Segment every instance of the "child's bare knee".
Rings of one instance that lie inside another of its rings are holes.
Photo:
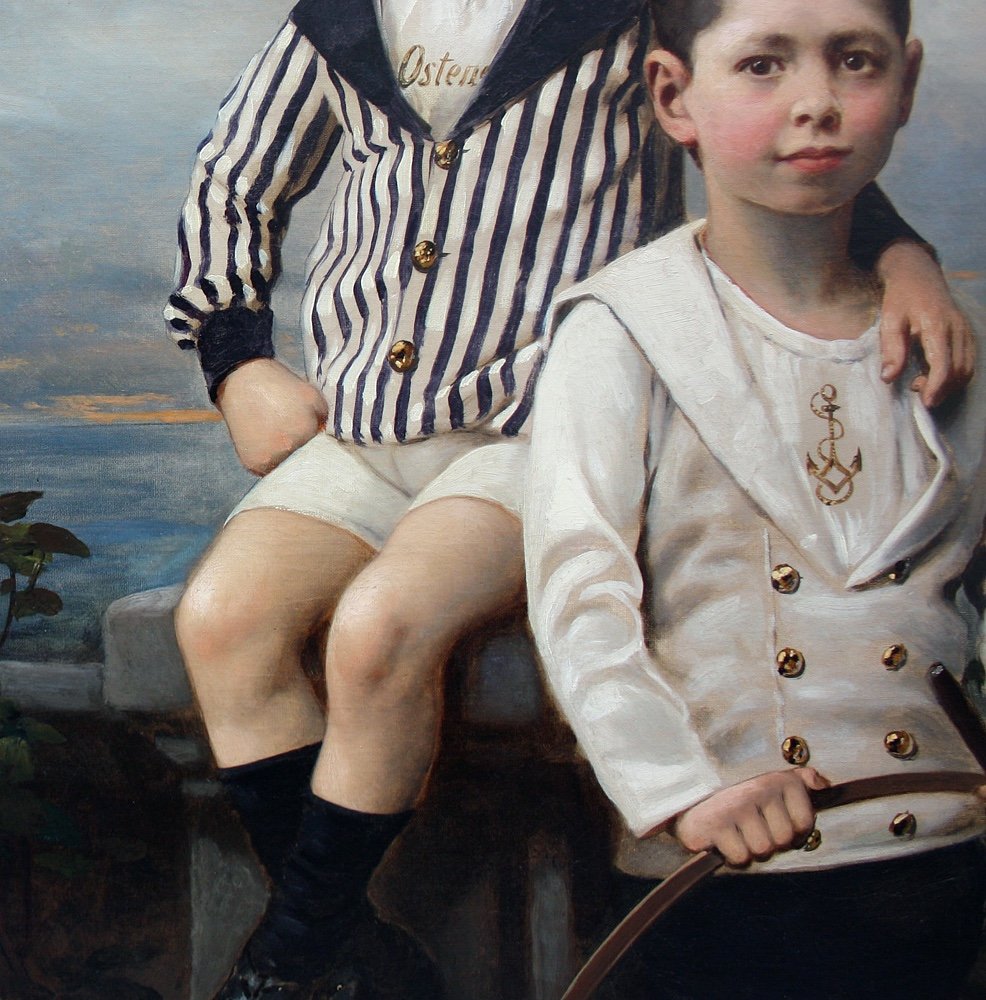
[[[213,608],[213,596],[207,588],[199,586],[195,579],[188,582],[175,610],[174,619],[176,634],[179,646],[186,660],[195,660],[202,656],[208,656],[216,640],[211,627],[216,624],[216,615]]]
[[[387,574],[367,570],[348,589],[337,607],[330,632],[327,677],[328,689],[342,685],[371,692],[402,685],[413,686],[430,682],[440,665],[445,642],[434,627],[434,608],[419,594],[409,594]]]
[[[193,577],[187,585],[175,612],[175,627],[179,646],[187,663],[224,661],[235,655],[237,650],[254,639],[262,624],[263,614],[257,609],[262,606],[250,598],[248,588],[233,586],[232,582],[211,577]]]

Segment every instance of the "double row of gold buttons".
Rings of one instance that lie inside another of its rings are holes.
[[[917,741],[907,730],[895,730],[886,734],[883,741],[886,751],[896,759],[909,760],[918,753]],[[777,673],[788,680],[800,677],[804,672],[807,663],[802,652],[792,647],[785,647],[776,654]],[[788,564],[778,564],[771,572],[772,587],[780,594],[789,595],[797,592],[801,583],[800,573]],[[806,740],[798,736],[789,736],[781,744],[782,756],[787,763],[796,766],[805,766],[810,758],[810,749]],[[908,651],[904,643],[893,643],[882,652],[881,661],[886,670],[898,671],[907,663]],[[916,819],[909,811],[894,816],[889,828],[895,837],[913,836],[916,830]],[[893,583],[904,583],[910,567],[905,563],[898,563],[887,577]],[[809,836],[802,849],[810,852],[821,845],[821,834],[816,828]]]
[[[388,362],[393,370],[399,373],[410,371],[416,366],[418,359],[416,346],[411,342],[404,339],[393,343],[388,353]],[[438,246],[431,240],[421,240],[413,246],[411,253],[411,261],[416,270],[422,273],[427,273],[436,265],[441,255]],[[458,159],[461,151],[459,146],[452,140],[435,143],[432,153],[433,162],[442,170],[449,170]]]

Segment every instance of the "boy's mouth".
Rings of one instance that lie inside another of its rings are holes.
[[[821,173],[838,168],[851,153],[852,149],[848,147],[805,147],[787,155],[777,158],[782,162],[790,163],[796,170],[805,173]]]

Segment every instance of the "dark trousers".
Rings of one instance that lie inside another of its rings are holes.
[[[726,875],[708,879],[666,913],[624,959],[599,990],[599,1000],[845,1000],[892,997],[902,1000],[949,1000],[957,996],[977,954],[983,927],[986,869],[982,844],[975,841],[903,859],[800,874]],[[622,912],[627,912],[655,883],[622,875],[617,877]]]

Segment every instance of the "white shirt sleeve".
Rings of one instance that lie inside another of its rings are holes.
[[[682,810],[722,787],[719,776],[690,723],[687,707],[664,680],[647,644],[642,609],[644,582],[637,558],[649,487],[648,451],[669,404],[653,369],[612,312],[600,303],[584,299],[564,318],[553,340],[539,385],[533,425],[525,525],[529,610],[532,626],[551,689],[602,786],[636,836],[644,836]]]

